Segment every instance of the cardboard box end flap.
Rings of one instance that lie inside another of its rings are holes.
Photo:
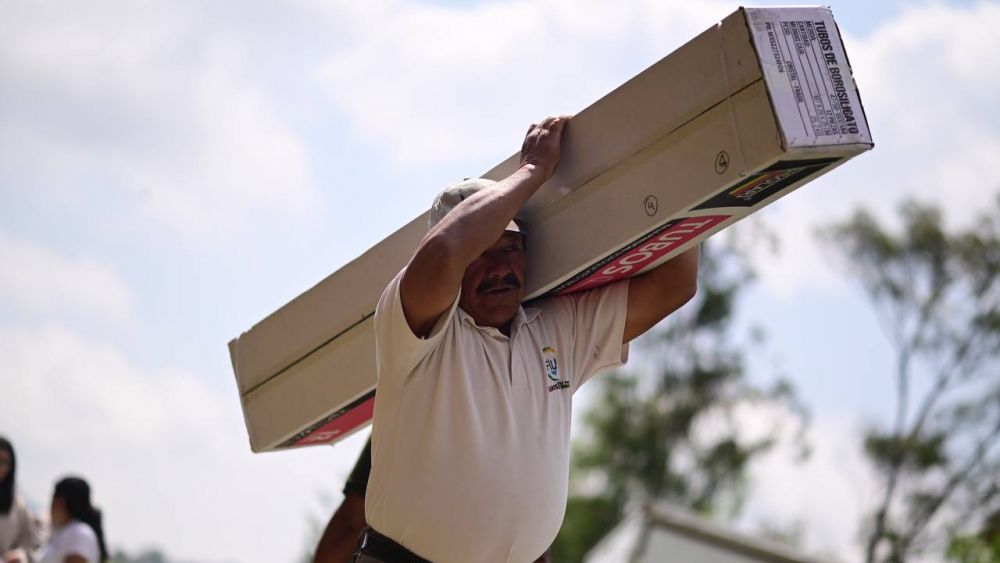
[[[840,33],[829,7],[789,7],[785,8],[743,8],[764,78],[772,97],[772,106],[781,124],[786,148],[859,144],[871,147],[873,143]],[[816,112],[803,111],[803,106],[815,106]],[[804,56],[809,48],[814,48],[813,56]]]
[[[324,279],[231,341],[229,347],[240,394],[246,394],[278,375],[304,357],[315,352],[371,315],[381,293],[380,287],[384,288],[399,269],[391,273],[379,267],[382,264],[405,264],[427,229],[427,212],[397,230],[388,237]]]
[[[558,173],[530,200],[524,211],[529,237],[526,298],[585,290],[649,270],[873,146],[872,140],[835,21],[827,8],[742,8],[579,113],[568,128]],[[402,268],[426,230],[426,214],[408,224],[229,344],[253,450],[262,451],[334,442],[368,425],[374,402],[375,372],[372,312],[385,285]],[[483,175],[498,180],[517,167],[517,154]],[[590,228],[598,220],[603,228]]]

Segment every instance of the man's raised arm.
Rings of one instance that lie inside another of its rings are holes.
[[[654,269],[629,280],[626,323],[622,343],[627,343],[643,333],[695,296],[697,285],[697,277],[700,253],[699,247],[695,246]]]
[[[420,337],[426,337],[440,316],[452,305],[459,290],[465,269],[499,238],[506,227],[536,190],[554,174],[559,158],[561,135],[569,116],[548,117],[539,124],[531,124],[522,146],[519,169],[495,185],[469,196],[429,230],[413,255],[400,282],[400,295],[404,314],[413,333]]]

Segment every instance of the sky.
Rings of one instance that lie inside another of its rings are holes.
[[[514,153],[528,124],[546,115],[577,112],[736,9],[738,3],[641,0],[619,3],[560,0],[522,1],[225,2],[45,2],[2,0],[0,12],[0,429],[17,447],[20,491],[38,508],[46,508],[55,480],[70,473],[86,476],[105,515],[108,541],[131,552],[157,545],[178,560],[210,562],[294,561],[305,549],[312,521],[325,520],[364,440],[364,432],[336,445],[267,454],[250,454],[226,342],[427,209],[437,190],[461,178],[480,174]],[[1000,57],[1000,2],[832,2],[877,146],[758,214],[781,240],[779,254],[754,246],[760,281],[740,305],[742,326],[762,325],[770,339],[753,359],[750,378],[766,384],[779,372],[791,378],[813,413],[813,457],[805,465],[794,465],[789,448],[781,447],[753,466],[751,495],[740,527],[801,523],[804,548],[850,560],[857,558],[857,523],[875,487],[858,446],[861,431],[892,413],[891,349],[858,288],[813,233],[862,204],[890,223],[900,201],[913,196],[942,206],[953,228],[970,222],[1000,188],[995,163],[1000,152]],[[766,416],[747,412],[748,427]]]

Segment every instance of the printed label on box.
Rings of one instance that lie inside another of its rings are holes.
[[[595,263],[552,290],[547,295],[555,294],[560,295],[591,289],[633,276],[644,268],[685,243],[701,235],[731,217],[730,215],[712,215],[710,216],[688,217],[671,221],[653,230],[632,243]]]
[[[760,56],[764,74],[789,146],[818,145],[852,142],[870,143],[871,139],[848,61],[831,12],[825,8],[787,8],[779,9],[755,8],[746,10],[751,24],[753,40]]]
[[[375,396],[375,389],[366,394],[345,407],[326,417],[309,428],[295,435],[278,446],[278,448],[286,448],[330,443],[366,424],[372,419],[373,415]]]
[[[780,161],[760,172],[753,174],[735,186],[711,198],[694,208],[696,210],[739,207],[752,207],[800,181],[820,171],[827,166],[841,159],[838,158],[824,158],[820,159]]]

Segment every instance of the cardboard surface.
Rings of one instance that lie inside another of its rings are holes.
[[[737,11],[579,113],[567,128],[559,169],[521,211],[531,240],[527,256],[526,298],[584,290],[640,273],[656,266],[873,145],[833,16],[827,8],[768,8]],[[260,451],[338,441],[370,421],[376,379],[372,314],[383,289],[405,264],[428,227],[425,213],[229,343],[252,449]],[[517,168],[516,154],[483,175],[499,180]]]

